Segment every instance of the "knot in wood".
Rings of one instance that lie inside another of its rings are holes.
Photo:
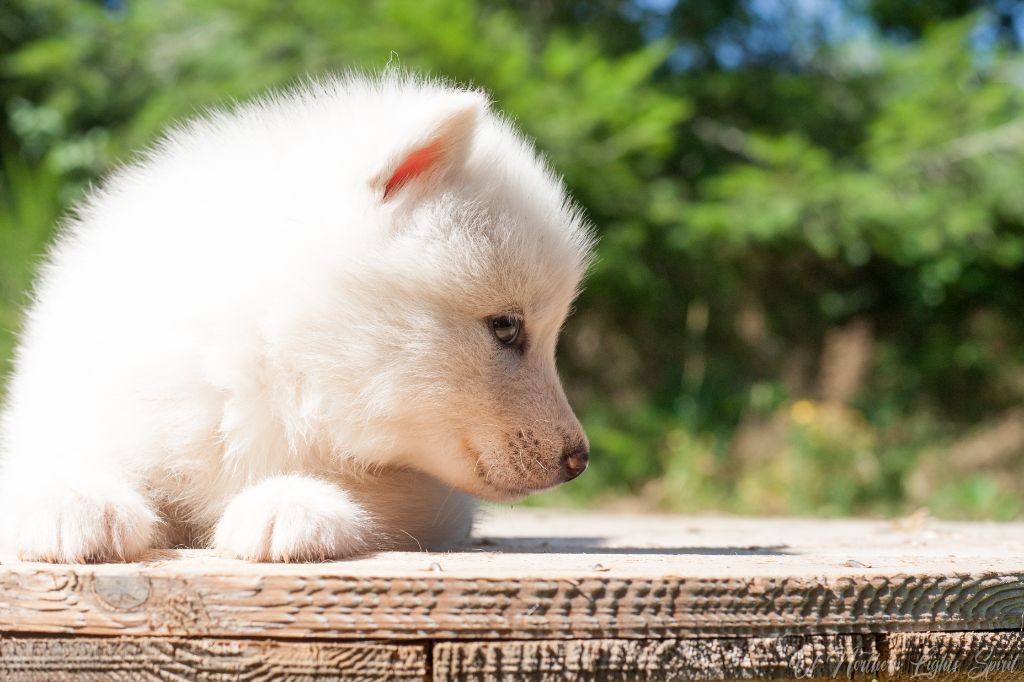
[[[93,590],[101,604],[111,609],[123,611],[136,609],[146,603],[150,594],[150,581],[148,577],[141,575],[95,575],[93,582]]]

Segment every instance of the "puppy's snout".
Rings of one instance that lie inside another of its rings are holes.
[[[568,481],[574,479],[583,473],[588,465],[589,458],[586,446],[571,449],[564,453],[562,459],[564,481]]]

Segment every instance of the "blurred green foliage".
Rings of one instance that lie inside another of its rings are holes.
[[[751,513],[900,514],[924,505],[944,516],[1008,518],[1020,514],[1024,477],[1024,287],[1024,9],[1019,2],[797,2],[758,0],[647,2],[506,2],[478,0],[355,3],[255,0],[108,1],[9,0],[0,11],[0,369],[8,369],[14,336],[35,267],[63,211],[107,170],[153,140],[166,125],[207,107],[328,72],[393,65],[479,84],[539,142],[586,208],[602,237],[598,260],[560,350],[567,387],[592,439],[595,463],[587,476],[540,501],[625,504],[680,510],[719,509]]]

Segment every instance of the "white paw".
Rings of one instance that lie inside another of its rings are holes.
[[[67,480],[36,483],[8,481],[5,486],[6,541],[23,560],[68,563],[91,561],[128,561],[137,558],[150,544],[157,518],[142,496],[129,485],[113,478],[82,476],[72,481]]]
[[[244,490],[230,501],[217,526],[214,537],[214,548],[229,556],[254,561],[304,561],[348,558],[365,550],[364,533],[367,520],[365,513],[338,488],[313,478],[294,475],[271,478]]]

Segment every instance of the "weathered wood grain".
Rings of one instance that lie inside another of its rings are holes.
[[[1005,575],[896,575],[885,577],[825,579],[733,578],[626,578],[589,576],[576,579],[491,580],[436,577],[374,579],[336,575],[284,576],[269,569],[262,575],[209,574],[198,578],[156,574],[138,569],[115,578],[68,566],[43,570],[0,570],[0,632],[215,636],[242,636],[417,639],[422,638],[640,638],[694,636],[991,629],[1014,627],[1024,614],[1024,573]]]
[[[560,682],[568,677],[575,680],[656,682],[680,680],[738,680],[742,679],[825,680],[848,679],[978,681],[1024,680],[1024,635],[1020,632],[958,632],[863,635],[828,635],[737,638],[641,640],[584,640],[459,642],[438,643],[433,649],[433,673],[435,681],[490,682],[517,680],[532,682]]]
[[[423,680],[428,670],[425,646],[364,643],[306,643],[239,640],[74,637],[70,638],[41,637],[0,638],[0,680],[7,682],[169,682],[329,682],[338,681],[369,682],[381,680]]]
[[[506,680],[521,680],[533,682],[560,682],[564,680],[624,682],[648,682],[678,680],[788,679],[877,677],[883,668],[883,655],[879,649],[880,635],[823,635],[806,637],[711,639],[535,641],[444,643],[434,646],[433,672],[435,681],[452,680],[460,682],[502,682]]]
[[[441,642],[432,645],[432,660],[428,666],[428,644],[298,642],[131,637],[0,637],[0,680],[13,682],[186,681],[249,681],[410,680],[427,678],[468,682],[594,680],[635,681],[772,679],[797,680],[877,679],[999,682],[1024,678],[1024,634],[1017,632],[960,632],[862,635],[822,635],[770,637],[645,640],[606,639],[596,640]]]
[[[1024,615],[1024,524],[953,524],[917,519],[911,523],[551,515],[517,514],[483,525],[476,543],[452,554],[390,553],[353,561],[318,564],[247,564],[195,550],[157,552],[138,564],[50,565],[2,559],[0,567],[0,633],[35,633],[157,636],[361,639],[632,639],[976,630],[1018,628]]]
[[[925,678],[937,675],[946,675],[989,682],[1002,678],[1024,679],[1024,632],[1019,630],[1002,632],[922,633],[897,633],[887,637],[887,652],[886,669],[889,674]]]

